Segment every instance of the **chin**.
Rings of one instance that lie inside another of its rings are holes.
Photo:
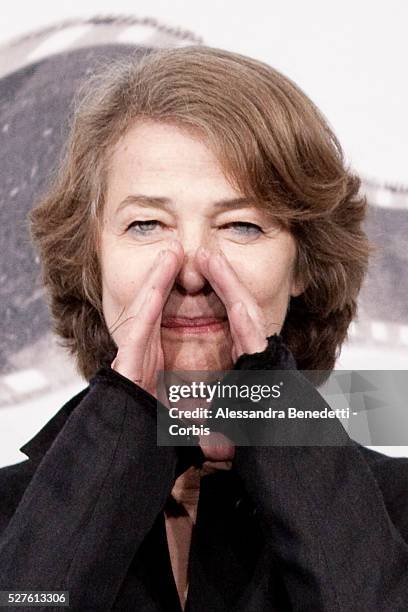
[[[185,341],[178,343],[173,343],[163,342],[164,360],[164,369],[167,371],[179,371],[183,370],[188,371],[222,371],[231,369],[233,364],[231,356],[231,340],[230,337],[221,343],[217,342],[215,343],[207,342],[201,343]]]

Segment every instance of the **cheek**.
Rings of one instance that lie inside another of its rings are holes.
[[[262,312],[267,334],[268,336],[274,333],[280,333],[285,320],[290,297],[291,277],[287,270],[278,270],[272,266],[268,266],[263,272],[263,280],[256,292],[256,300]]]
[[[241,281],[248,289],[260,307],[267,310],[279,303],[286,303],[290,292],[291,282],[291,273],[290,262],[279,262],[270,258],[267,261],[265,257],[263,261],[259,258],[256,264],[243,268],[243,265],[236,269],[237,274]]]
[[[292,285],[293,261],[292,252],[283,248],[275,248],[267,252],[257,253],[256,257],[250,259],[245,257],[245,267],[241,259],[241,266],[235,266],[237,275],[250,292],[262,312],[267,334],[280,333],[285,319]]]
[[[102,261],[102,283],[103,307],[105,318],[109,320],[113,317],[117,316],[122,309],[128,307],[143,287],[144,278],[141,272],[146,269],[146,265],[138,259],[137,262],[129,258],[117,257],[113,256],[107,261]]]
[[[277,274],[269,269],[268,274],[265,278],[262,291],[262,299],[267,307],[274,304],[274,302],[286,302],[289,296],[291,284],[291,275],[288,270],[283,274]]]

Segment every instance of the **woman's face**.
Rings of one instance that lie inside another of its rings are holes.
[[[174,126],[149,122],[138,123],[121,138],[113,152],[109,172],[101,242],[101,256],[103,311],[108,328],[121,322],[120,316],[146,284],[148,271],[158,252],[167,247],[172,239],[180,240],[185,257],[163,310],[163,317],[221,317],[227,314],[225,306],[201,271],[194,256],[200,244],[210,250],[221,249],[241,281],[251,293],[264,315],[268,335],[279,332],[283,324],[290,296],[300,293],[292,277],[296,251],[294,238],[275,224],[251,201],[239,206],[233,201],[242,196],[226,179],[216,158],[203,141]],[[178,333],[176,329],[162,326],[161,333],[166,370],[223,370],[232,368],[231,351],[232,342],[228,324],[221,330],[200,334]],[[153,202],[152,198],[166,199],[167,205],[159,201]]]

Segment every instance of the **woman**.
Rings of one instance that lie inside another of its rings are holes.
[[[70,591],[70,607],[79,610],[188,610],[195,611],[314,610],[405,610],[408,602],[408,461],[384,457],[349,440],[337,418],[331,421],[320,446],[236,446],[224,435],[216,447],[201,436],[198,447],[159,446],[156,439],[157,371],[271,370],[305,369],[330,371],[356,311],[356,299],[366,270],[369,247],[361,226],[367,203],[358,193],[360,181],[345,167],[340,146],[321,114],[292,82],[268,66],[246,57],[205,46],[155,52],[141,61],[116,64],[89,83],[75,114],[66,156],[52,187],[31,214],[32,234],[40,254],[56,330],[76,358],[79,371],[89,382],[23,449],[30,460],[1,470],[0,588],[6,590]],[[325,404],[309,380],[296,371],[289,397]],[[321,425],[312,423],[305,428],[310,435]]]

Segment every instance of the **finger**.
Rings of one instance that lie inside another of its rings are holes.
[[[213,461],[229,461],[233,459],[235,454],[235,446],[228,437],[219,432],[214,431],[207,436],[199,436],[199,444],[206,458]]]
[[[142,384],[144,372],[152,370],[152,364],[157,358],[157,348],[160,343],[160,325],[161,297],[156,288],[152,287],[149,292],[145,295],[145,300],[138,314],[128,318],[128,322],[132,321],[125,338],[120,347],[121,373],[130,378],[138,384]],[[117,355],[114,365],[119,367]],[[153,383],[157,385],[157,379]]]
[[[149,340],[152,341],[152,333],[154,329],[158,324],[160,312],[160,308],[161,300],[155,287],[151,287],[145,295],[145,300],[141,305],[138,312],[134,314],[129,314],[120,325],[122,326],[122,335],[126,326],[126,336],[121,343],[121,348],[122,354],[129,350],[135,358],[137,354],[145,353],[148,346]]]
[[[232,346],[232,352],[231,352],[234,363],[238,358],[244,351],[241,345],[240,336],[236,332],[236,317],[240,316],[240,312],[237,313],[237,309],[239,312],[239,307],[241,303],[237,301],[229,310],[227,309],[229,320],[230,333],[233,341]]]
[[[233,343],[232,350],[231,352],[232,356],[233,363],[235,363],[237,360],[240,354],[239,349],[237,349],[235,343]]]
[[[134,319],[138,318],[142,310],[150,301],[152,287],[154,287],[154,277],[157,276],[157,271],[160,267],[165,251],[163,250],[156,255],[148,272],[148,277],[153,283],[145,282],[141,290],[137,292],[133,300],[122,312],[110,331],[113,335],[121,326],[123,332],[123,326],[128,327]]]
[[[174,283],[176,277],[182,265],[184,257],[184,251],[181,243],[177,240],[172,240],[167,249],[163,249],[156,258],[151,268],[152,275],[148,277],[148,281],[146,283],[147,287],[146,291],[149,291],[150,297],[144,300],[141,305],[142,315],[148,322],[153,323],[157,322],[161,325],[161,317],[163,309]],[[150,303],[152,307],[151,313],[146,317],[146,311]],[[156,298],[159,296],[159,301],[152,298]]]
[[[221,251],[214,253],[209,253],[206,258],[202,249],[198,249],[197,254],[197,258],[202,270],[214,288],[217,294],[224,303],[230,309],[235,302],[243,302],[254,319],[258,319],[262,322],[262,313],[251,293],[242,282],[231,265]]]
[[[142,317],[146,321],[151,321],[157,319],[161,311],[173,285],[176,276],[182,263],[183,254],[181,244],[177,241],[172,241],[169,246],[169,249],[163,249],[157,254],[147,274],[146,280],[141,291],[139,291],[122,316],[121,321],[112,332],[113,333],[121,326],[132,319]],[[149,311],[149,304],[151,304],[151,289],[157,289],[158,293],[162,298],[161,308],[155,300],[154,305],[157,305],[158,310],[152,306]]]
[[[197,253],[203,273],[208,277],[215,290],[226,305],[230,326],[230,330],[233,341],[233,348],[232,357],[234,361],[243,353],[262,352],[267,346],[265,321],[261,310],[247,288],[243,284],[226,258],[219,254],[206,256],[200,248]],[[252,307],[252,316],[248,313]]]
[[[234,335],[236,338],[236,350],[238,357],[244,353],[251,354],[264,351],[267,346],[267,340],[263,329],[250,316],[244,304],[238,303],[233,305],[231,312],[231,326],[234,330]]]
[[[178,245],[181,247],[176,251],[171,248],[167,249],[162,257],[160,264],[161,269],[157,276],[152,279],[152,282],[161,296],[162,302],[161,312],[173,286],[176,277],[183,263],[183,250],[179,242]],[[177,244],[174,240],[172,244]]]
[[[133,312],[138,311],[145,303],[145,295],[149,292],[152,287],[155,287],[163,298],[163,306],[173,285],[176,276],[182,264],[183,256],[182,247],[179,241],[172,241],[168,249],[164,249],[160,251],[154,260],[147,274],[146,281],[144,284],[144,290],[135,299],[129,308]]]
[[[122,333],[123,338],[119,345],[119,351],[112,365],[112,369],[120,368],[120,372],[138,384],[142,384],[145,372],[151,372],[157,361],[158,357],[158,350],[160,346],[160,313],[161,297],[156,288],[153,286],[145,296],[145,301],[142,305],[139,313],[128,318],[127,321],[126,336]]]

